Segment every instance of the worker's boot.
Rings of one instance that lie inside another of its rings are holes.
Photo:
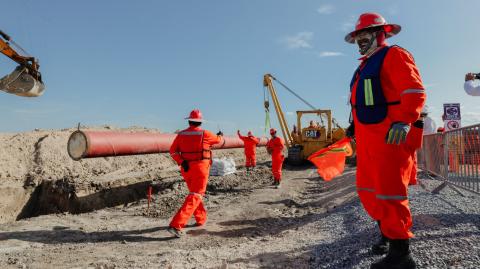
[[[409,239],[396,239],[394,240],[390,239],[390,245],[389,250],[387,256],[376,262],[371,265],[370,269],[416,269],[416,264],[411,254],[409,247]]]
[[[387,253],[389,249],[389,242],[388,238],[384,236],[380,229],[380,221],[378,221],[378,226],[380,231],[381,237],[378,242],[377,242],[372,246],[372,250],[373,254],[378,255],[383,255]]]

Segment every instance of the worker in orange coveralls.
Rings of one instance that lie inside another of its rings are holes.
[[[414,237],[411,231],[412,221],[408,198],[408,185],[410,181],[413,162],[413,153],[408,144],[416,144],[415,137],[409,134],[413,124],[419,117],[426,97],[423,85],[412,55],[403,48],[396,46],[387,46],[385,39],[398,34],[402,28],[398,25],[387,23],[381,15],[374,13],[365,13],[359,17],[355,30],[344,37],[347,42],[357,44],[361,55],[359,68],[355,72],[351,82],[351,100],[353,123],[348,132],[356,137],[357,147],[357,192],[366,211],[379,224],[382,235],[382,239],[371,248],[375,254],[388,253],[386,257],[372,264],[370,268],[416,268],[416,264],[411,255],[409,238]]]
[[[284,144],[284,140],[276,135],[277,133],[276,129],[272,128],[270,131],[271,138],[266,145],[268,153],[270,153],[272,157],[272,172],[274,180],[273,184],[276,188],[280,188],[280,183],[282,175],[282,167],[284,159],[283,150],[285,148]]]
[[[242,136],[239,130],[237,130],[238,137],[244,142],[244,146],[245,160],[246,158],[245,165],[247,171],[256,167],[256,148],[259,142],[259,139],[253,135],[253,134],[250,130],[247,135],[248,136]]]
[[[181,167],[181,173],[185,181],[190,192],[187,196],[184,203],[172,220],[167,231],[177,237],[181,237],[183,234],[182,230],[185,226],[192,215],[196,218],[196,226],[202,226],[207,221],[207,213],[202,201],[206,191],[210,168],[212,161],[212,155],[211,146],[220,143],[223,139],[223,133],[220,131],[215,135],[209,131],[204,130],[200,127],[203,120],[200,110],[193,110],[187,119],[189,124],[188,128],[178,133],[170,148],[170,155]]]

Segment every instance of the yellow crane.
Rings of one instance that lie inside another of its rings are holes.
[[[15,50],[11,45],[15,46],[20,50],[27,54],[20,46],[13,41],[9,35],[0,30],[0,52],[14,61],[19,64],[12,73],[9,74],[0,79],[0,90],[12,94],[25,97],[36,97],[42,95],[45,87],[42,81],[42,77],[39,68],[38,60],[34,57],[22,55]]]
[[[263,84],[271,97],[279,122],[281,131],[288,149],[288,156],[287,160],[290,164],[297,165],[303,163],[313,153],[327,146],[328,146],[345,137],[345,130],[341,128],[333,117],[331,110],[317,109],[307,101],[270,74],[264,74]],[[274,80],[312,109],[296,111],[297,121],[291,132],[281,105],[273,82]],[[307,115],[312,115],[319,121],[310,121],[309,125],[304,127],[302,118]],[[268,114],[270,102],[266,97],[263,103]]]

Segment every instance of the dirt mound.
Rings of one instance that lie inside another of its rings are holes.
[[[247,171],[243,168],[239,170],[235,173],[224,176],[210,176],[207,187],[207,191],[204,199],[207,205],[217,203],[216,196],[222,195],[224,199],[230,197],[236,196],[240,193],[248,193],[260,187],[271,185],[272,181],[270,168],[266,166],[259,166],[253,171]],[[138,215],[153,217],[169,217],[175,212],[182,203],[189,191],[183,181],[180,177],[173,177],[151,183],[152,190],[151,208],[143,208],[141,212],[134,214]],[[128,205],[128,207],[137,206],[140,204],[145,204],[145,201],[136,200],[138,201]]]
[[[179,176],[177,164],[166,154],[158,154],[88,159],[77,161],[72,160],[67,153],[67,142],[70,135],[75,129],[58,130],[37,130],[30,132],[11,134],[0,134],[0,223],[10,221],[27,216],[66,211],[74,213],[85,212],[101,208],[129,202],[143,196],[145,188],[152,180],[161,181],[165,178]],[[243,149],[232,149],[228,150],[218,150],[213,154],[217,157],[232,157],[238,165],[243,165]],[[133,127],[126,129],[120,129],[110,126],[82,128],[92,130],[114,130],[152,132],[158,132],[158,130]],[[259,161],[269,159],[265,149],[258,149]]]

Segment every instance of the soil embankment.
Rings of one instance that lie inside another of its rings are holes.
[[[74,161],[69,157],[66,148],[68,137],[75,129],[58,130],[38,130],[31,132],[12,134],[0,134],[0,223],[7,222],[38,215],[63,212],[80,213],[123,204],[135,201],[145,196],[145,190],[150,182],[178,175],[178,167],[167,154],[159,154],[89,159]],[[242,149],[216,150],[215,157],[232,157],[241,164],[243,158]],[[158,131],[139,128],[129,128],[124,131],[143,131],[151,132]],[[259,149],[259,160],[265,159],[267,155],[264,149]],[[111,126],[103,129],[112,129]]]

